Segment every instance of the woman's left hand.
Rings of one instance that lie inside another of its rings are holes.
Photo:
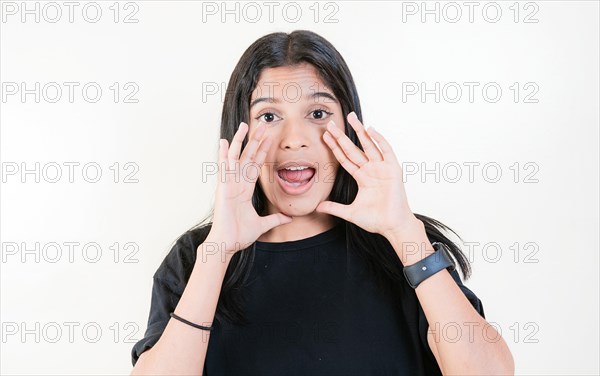
[[[332,120],[328,125],[323,138],[341,165],[356,181],[358,185],[358,192],[354,201],[349,206],[330,201],[321,202],[315,209],[319,212],[331,214],[353,223],[367,231],[380,234],[388,238],[401,233],[415,226],[419,221],[412,212],[408,204],[403,182],[403,174],[402,169],[390,145],[383,136],[371,127],[367,131],[353,111],[346,118],[357,134],[364,151],[360,150]]]

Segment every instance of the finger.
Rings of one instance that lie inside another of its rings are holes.
[[[251,138],[244,149],[240,158],[240,162],[241,162],[253,159],[257,149],[258,149],[261,139],[266,129],[265,125],[261,123],[257,127],[253,133]]]
[[[248,182],[255,183],[261,175],[261,170],[265,159],[272,141],[271,137],[267,135],[262,141],[256,154],[254,160],[250,160],[248,161],[244,160],[239,163],[243,163],[243,173]]]
[[[254,159],[257,164],[262,167],[268,153],[269,148],[272,143],[272,139],[271,137],[267,135],[262,141],[257,151]]]
[[[339,146],[337,142],[330,133],[326,131],[323,136],[325,142],[332,151],[337,160],[339,161],[342,166],[350,175],[354,176],[354,173],[360,168],[350,160]]]
[[[392,147],[382,135],[376,130],[372,126],[366,131],[377,143],[382,153],[385,160],[389,160],[391,161],[398,162],[395,154]]]
[[[224,170],[227,169],[228,163],[227,159],[228,147],[228,143],[227,139],[219,139],[218,160],[218,164],[217,169],[220,175],[217,180],[217,184],[214,189],[218,192],[219,182],[223,182],[223,176]]]
[[[369,160],[382,161],[383,157],[379,150],[371,138],[367,133],[364,126],[360,121],[354,111],[347,115],[348,121],[355,131],[360,141],[366,155]]]
[[[240,153],[242,144],[247,132],[248,128],[247,124],[242,121],[231,142],[228,154],[228,158],[230,162],[237,161],[239,158]]]
[[[351,222],[350,205],[346,205],[331,201],[323,201],[316,207],[316,211],[322,213],[330,214],[343,219],[347,221]]]
[[[344,132],[337,127],[333,121],[330,121],[327,126],[327,129],[336,140],[338,144],[344,153],[353,163],[359,167],[363,165],[368,162],[368,158],[364,154],[346,135]]]
[[[218,160],[219,166],[226,162],[227,158],[228,148],[228,141],[225,139],[219,139]]]
[[[259,225],[260,230],[264,233],[270,230],[275,227],[292,222],[293,218],[281,213],[276,213],[263,217],[261,217]]]

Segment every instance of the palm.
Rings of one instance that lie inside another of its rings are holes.
[[[399,206],[399,203],[382,200],[383,197],[390,198],[397,198],[398,194],[396,185],[401,177],[396,177],[393,170],[386,168],[384,163],[376,162],[371,166],[363,166],[364,171],[360,171],[357,177],[358,191],[356,198],[351,205],[356,221],[363,224],[365,230],[372,232],[377,232],[377,229],[382,226],[380,223],[386,223],[390,220],[385,214],[398,211],[389,209]]]
[[[354,178],[357,182],[358,190],[357,196],[351,204],[347,205],[326,201],[320,204],[317,210],[343,218],[370,232],[382,234],[399,226],[413,215],[408,205],[402,178],[402,170],[395,156],[391,147],[383,137],[371,128],[368,133],[357,118],[351,114],[348,118],[349,122],[355,129],[364,148],[364,153],[340,130],[334,126],[330,126],[324,136],[324,140],[331,149],[340,163]],[[381,152],[371,139],[370,134],[378,142]]]
[[[252,197],[260,168],[264,161],[270,142],[269,138],[260,143],[260,138],[264,132],[264,127],[258,128],[245,149],[240,155],[241,144],[247,130],[247,125],[243,122],[232,141],[231,147],[227,148],[227,141],[222,141],[219,150],[219,171],[215,199],[215,209],[211,233],[215,232],[213,237],[224,243],[228,251],[237,251],[245,248],[265,232],[281,224],[290,222],[291,218],[279,213],[263,217],[258,215],[252,204]]]

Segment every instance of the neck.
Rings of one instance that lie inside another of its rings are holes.
[[[323,213],[314,212],[309,215],[294,217],[292,222],[278,226],[261,235],[257,240],[267,242],[281,242],[298,240],[307,238],[321,233],[333,228],[335,224],[335,220],[333,216]]]

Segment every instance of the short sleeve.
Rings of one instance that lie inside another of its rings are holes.
[[[154,278],[152,290],[151,305],[147,328],[144,335],[144,338],[137,342],[134,346],[131,353],[133,367],[142,353],[154,346],[162,334],[170,318],[170,313],[173,312],[182,294],[177,291],[173,291],[172,287],[160,279]]]
[[[161,336],[170,318],[170,313],[174,311],[182,295],[194,265],[196,256],[196,250],[200,242],[188,232],[180,237],[157,269],[153,277],[153,285],[151,293],[151,303],[149,316],[146,330],[143,338],[134,344],[131,353],[133,367],[142,353],[155,345]]]
[[[478,313],[485,319],[485,315],[482,302],[475,294],[475,293],[465,286],[462,282],[457,270],[451,271],[451,275],[469,301]],[[428,351],[432,359],[434,359],[433,353],[432,353],[428,343],[427,336],[429,325],[423,310],[422,306],[418,303],[419,315],[419,328],[420,338],[422,343]]]

